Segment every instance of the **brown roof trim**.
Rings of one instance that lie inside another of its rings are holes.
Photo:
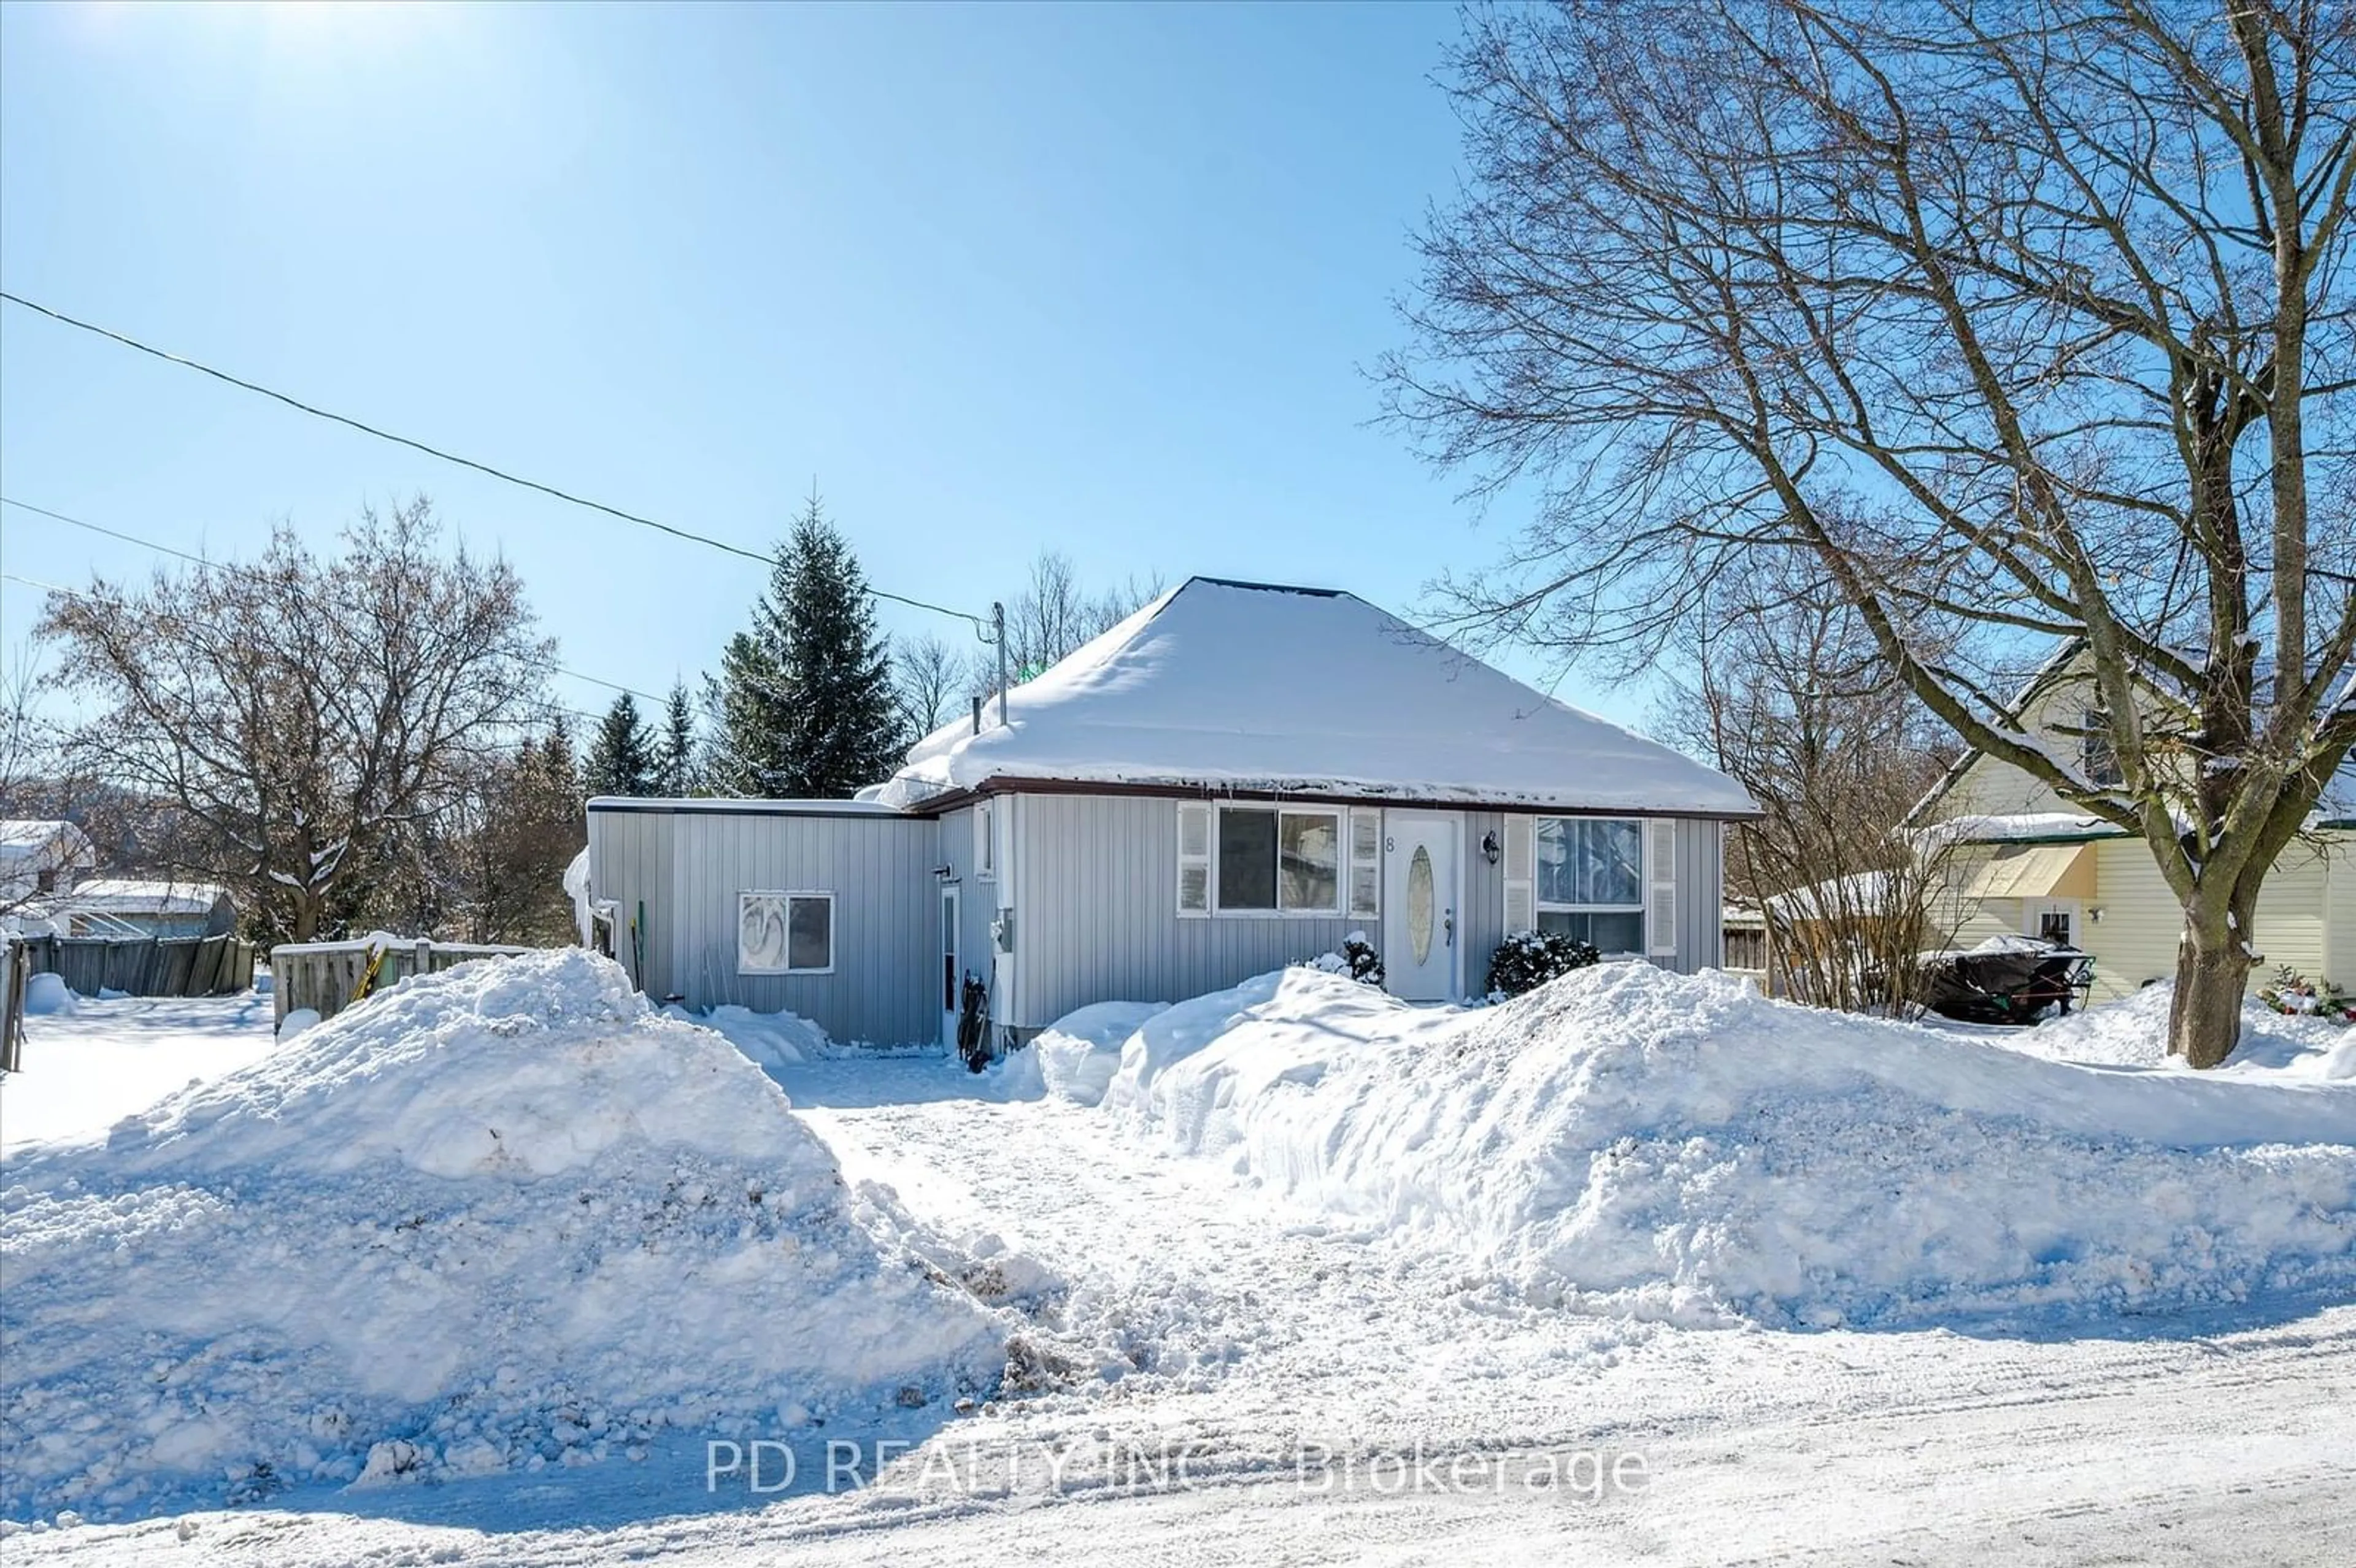
[[[1098,782],[993,775],[975,785],[928,797],[916,809],[937,814],[958,809],[983,796],[1005,794],[1137,796],[1187,800],[1289,803],[1492,812],[1563,816],[1657,817],[1722,821],[1758,820],[1764,813],[1622,806],[1570,806],[1437,796],[1323,791],[1286,791],[1222,786]]]
[[[820,820],[849,820],[903,821],[933,817],[938,814],[929,801],[912,808],[886,810],[855,807],[849,801],[833,809],[806,802],[729,797],[702,797],[689,799],[595,797],[584,804],[585,812],[602,815],[657,815],[789,817]]]

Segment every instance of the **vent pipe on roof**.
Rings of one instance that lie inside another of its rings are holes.
[[[983,699],[980,695],[977,694],[971,698],[971,728],[974,734],[979,735],[981,729],[981,717]]]
[[[992,606],[995,637],[997,646],[999,682],[998,718],[1001,728],[1007,726],[1007,655],[1005,613],[1002,603],[994,602]]]

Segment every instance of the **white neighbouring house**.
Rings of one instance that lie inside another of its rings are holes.
[[[1955,841],[1933,906],[1934,923],[1953,930],[1953,945],[1967,948],[1992,936],[2017,933],[2058,940],[2094,955],[2094,998],[2115,998],[2174,974],[2181,922],[2180,907],[2141,837],[2083,812],[2017,766],[1976,752],[1966,753],[1908,818],[1910,828],[1939,827]],[[2279,857],[2261,891],[2251,942],[2260,959],[2250,978],[2254,989],[2285,965],[2310,979],[2356,985],[2356,778],[2344,766],[2304,831]],[[2033,678],[2019,699],[2025,730],[2062,756],[2074,753],[2088,779],[2115,783],[2117,770],[2098,736],[2085,734],[2098,708],[2091,668],[2083,654],[2066,649]]]
[[[71,890],[82,875],[95,869],[97,859],[94,845],[81,828],[70,821],[52,819],[0,819],[0,911]]]
[[[1682,754],[1537,692],[1347,592],[1193,578],[1010,694],[1002,723],[997,703],[923,740],[899,772],[853,801],[593,799],[581,908],[599,912],[596,932],[651,996],[805,1015],[839,1039],[902,1043],[947,1034],[967,976],[985,984],[999,1038],[1021,1040],[1076,1007],[1104,1000],[1170,1000],[1218,989],[1365,933],[1383,955],[1388,989],[1409,999],[1459,999],[1479,990],[1493,950],[1510,931],[1571,932],[1603,950],[1687,972],[1719,964],[1723,826],[1755,813],[1736,784]]]
[[[215,884],[163,880],[107,877],[84,880],[48,902],[48,914],[72,936],[177,938],[222,934],[234,930],[237,915],[235,903],[224,890]]]

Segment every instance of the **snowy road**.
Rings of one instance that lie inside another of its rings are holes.
[[[511,1477],[351,1500],[360,1513],[243,1511],[12,1539],[58,1561],[594,1563],[651,1557],[683,1563],[1326,1562],[1974,1562],[2342,1563],[2356,1560],[2356,1307],[2233,1327],[2171,1319],[2051,1341],[1932,1332],[1782,1334],[1537,1312],[1477,1287],[1439,1258],[1287,1211],[1213,1165],[1156,1154],[1104,1114],[1056,1101],[997,1102],[942,1062],[923,1060],[790,1068],[787,1087],[853,1178],[890,1182],[914,1214],[954,1241],[992,1232],[1060,1279],[1026,1329],[1057,1385],[952,1423],[872,1489],[717,1512],[672,1467],[610,1465],[568,1475],[564,1492]],[[1642,1456],[1641,1484],[1584,1496],[1579,1456]]]

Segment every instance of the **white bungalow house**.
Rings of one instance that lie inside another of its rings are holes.
[[[952,1031],[963,980],[983,982],[999,1039],[1022,1040],[1077,1006],[1111,999],[1172,1000],[1220,988],[1365,933],[1383,955],[1388,989],[1409,999],[1462,998],[1482,987],[1490,955],[1506,933],[1537,928],[1571,932],[1605,951],[1688,971],[1719,963],[1722,825],[1754,813],[1739,785],[1686,756],[1540,694],[1346,592],[1192,578],[983,711],[919,741],[897,773],[851,801],[594,799],[578,901],[645,991],[700,1008],[723,1003],[801,1013],[842,1040],[907,1042]]]
[[[1968,752],[1909,816],[1910,827],[1943,827],[1958,847],[1941,869],[1944,890],[1933,908],[1934,923],[1952,929],[1954,945],[1966,948],[1995,935],[2016,933],[2058,940],[2094,955],[2094,999],[2115,998],[2173,975],[2181,924],[2180,908],[2141,837],[2083,813],[2016,765]],[[2262,890],[2251,939],[2261,958],[2251,977],[2254,989],[2284,965],[2312,979],[2356,985],[2356,803],[2345,768],[2305,833],[2283,852]],[[2020,698],[2026,730],[2055,747],[2077,748],[2084,771],[2098,783],[2116,780],[2115,765],[2098,736],[2087,734],[2096,705],[2090,665],[2082,654],[2067,649],[2033,678]]]
[[[0,910],[70,890],[83,874],[96,868],[95,846],[80,827],[70,821],[49,819],[0,819]]]

